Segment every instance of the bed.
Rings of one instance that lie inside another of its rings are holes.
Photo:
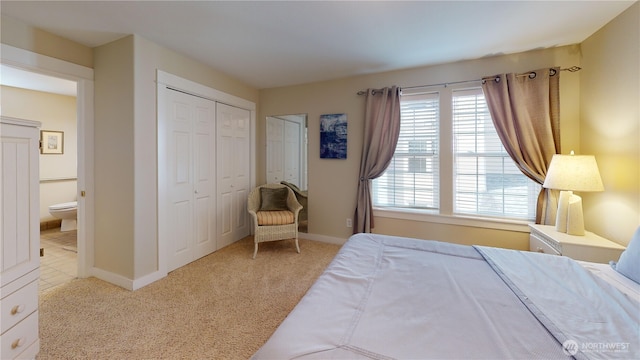
[[[254,355],[253,359],[563,359],[571,358],[586,359],[640,358],[640,285],[620,274],[606,264],[580,263],[565,257],[537,253],[370,234],[356,234],[348,240],[327,268],[270,338]]]

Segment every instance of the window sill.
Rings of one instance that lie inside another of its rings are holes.
[[[374,208],[373,215],[377,217],[397,219],[424,222],[463,226],[520,232],[529,233],[528,221],[521,220],[517,220],[490,218],[464,216],[458,215],[445,215],[426,210],[390,208]]]

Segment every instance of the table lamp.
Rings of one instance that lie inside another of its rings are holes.
[[[570,155],[563,155],[557,154],[553,156],[543,184],[543,188],[561,190],[558,205],[556,220],[556,231],[580,236],[584,235],[584,224],[581,197],[573,194],[573,191],[582,192],[590,192],[603,191],[604,189],[596,161],[595,157],[591,155],[575,155],[572,150]]]

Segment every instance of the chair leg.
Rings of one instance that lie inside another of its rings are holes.
[[[297,253],[300,253],[299,242],[298,243],[298,239],[296,236],[295,241],[295,242]]]
[[[252,259],[256,259],[255,258],[257,254],[258,248],[258,242],[254,242],[254,251]]]

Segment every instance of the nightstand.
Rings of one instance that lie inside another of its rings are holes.
[[[547,225],[529,224],[530,230],[530,251],[566,256],[575,260],[579,260],[600,263],[607,263],[612,260],[617,261],[625,247],[590,232],[586,231],[584,236],[578,236],[570,235],[556,231],[554,226]]]

